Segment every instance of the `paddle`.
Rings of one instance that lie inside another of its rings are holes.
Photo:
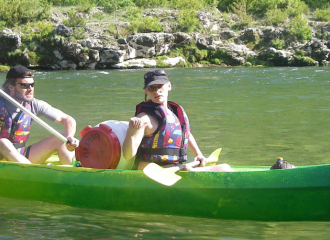
[[[65,143],[69,142],[68,141],[68,139],[66,138],[61,134],[38,117],[35,115],[29,110],[19,103],[14,99],[2,90],[0,88],[0,94],[10,102],[17,107],[22,111],[28,115],[34,120],[45,128],[54,135]]]
[[[198,161],[194,161],[189,163],[172,167],[164,168],[160,166],[155,163],[151,163],[146,166],[143,170],[144,173],[150,178],[157,182],[167,186],[171,186],[181,179],[182,177],[174,173],[176,172],[183,169],[187,167],[187,166],[192,167],[198,166],[201,163]],[[219,148],[214,151],[211,154],[207,159],[207,163],[216,162],[218,161],[218,158],[222,149],[223,148]]]

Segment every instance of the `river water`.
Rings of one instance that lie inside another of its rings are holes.
[[[183,105],[189,117],[193,133],[203,153],[207,156],[216,148],[223,147],[219,162],[238,165],[262,165],[271,166],[279,155],[294,165],[322,164],[329,163],[328,124],[330,117],[330,67],[314,67],[310,68],[212,68],[166,69],[173,86],[170,95],[170,100]],[[84,209],[38,202],[0,198],[0,239],[224,239],[328,239],[330,232],[330,223],[318,222],[271,222],[233,221],[135,213],[125,213],[91,209]],[[35,72],[35,97],[46,101],[76,118],[78,124],[76,138],[86,125],[95,125],[106,120],[121,120],[126,121],[133,116],[136,104],[144,100],[143,81],[144,70],[81,71]],[[31,143],[50,134],[35,122],[32,129]],[[57,130],[62,131],[61,126],[47,122]],[[5,74],[0,72],[0,78],[4,80]]]

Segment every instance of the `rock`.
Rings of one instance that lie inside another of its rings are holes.
[[[55,30],[55,33],[62,36],[67,37],[71,36],[73,32],[73,29],[70,27],[66,27],[65,25],[61,24],[59,24]]]
[[[137,59],[125,61],[121,63],[115,64],[112,66],[113,68],[122,69],[130,69],[135,68],[133,69],[140,68],[144,68],[145,66],[152,67],[156,67],[156,63],[157,64],[156,60],[152,60],[143,58],[139,59]]]
[[[236,31],[235,33],[234,31],[227,29],[226,29],[222,31],[221,30],[220,36],[222,37],[220,38],[226,40],[237,37]]]
[[[169,57],[166,59],[161,61],[169,65],[174,66],[180,63],[180,61],[184,63],[186,63],[186,61],[183,57],[179,56],[181,57],[169,58]]]
[[[245,42],[250,42],[257,41],[261,38],[263,37],[263,33],[260,29],[256,28],[247,28],[242,31],[240,37],[239,36],[240,40],[241,40]]]
[[[1,31],[0,38],[0,49],[9,50],[11,51],[21,46],[21,38],[19,34],[15,33],[10,29],[6,28]]]

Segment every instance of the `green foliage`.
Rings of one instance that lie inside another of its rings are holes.
[[[95,1],[95,3],[96,5],[104,8],[103,10],[110,13],[117,10],[127,8],[135,7],[137,5],[135,5],[133,0],[101,0],[99,1]]]
[[[21,37],[22,35],[22,41],[26,42],[27,41],[31,41],[35,40],[44,41],[52,34],[53,30],[54,29],[52,24],[48,22],[40,21],[36,22],[30,22],[26,24],[22,27],[22,32]]]
[[[330,7],[326,9],[321,9],[317,8],[314,14],[315,14],[315,19],[318,21],[325,21],[330,22],[330,17],[329,13],[330,11]]]
[[[221,11],[227,12],[231,10],[229,6],[230,6],[236,3],[238,1],[236,0],[219,0],[218,3],[217,8]]]
[[[86,26],[86,22],[84,18],[78,15],[74,8],[70,8],[72,9],[67,12],[69,18],[63,21],[63,24],[68,27]]]
[[[242,28],[250,26],[252,22],[252,15],[248,14],[247,10],[248,2],[247,0],[240,0],[234,3],[235,4],[230,5],[230,10],[235,14],[236,14],[239,20],[235,25],[234,28],[242,29]]]
[[[166,0],[135,0],[135,5],[139,7],[150,8],[155,8],[168,5],[168,1]]]
[[[288,16],[287,12],[280,9],[270,9],[270,10],[266,12],[265,24],[275,26],[277,26],[285,22],[285,21],[288,17]]]
[[[156,59],[159,60],[166,60],[169,58],[165,55],[160,55],[162,56],[157,56]]]
[[[143,17],[135,19],[134,19],[128,27],[129,30],[135,33],[142,33],[157,32],[161,32],[163,31],[163,27],[159,22],[157,18],[148,17],[142,18]]]
[[[310,40],[312,37],[312,31],[309,25],[308,24],[308,20],[300,15],[291,20],[286,27],[289,31],[290,33],[288,37],[289,37],[289,40],[297,41],[295,40],[301,41]]]
[[[291,17],[295,17],[300,15],[304,13],[305,14],[307,14],[309,12],[309,8],[308,7],[305,3],[300,0],[287,0],[283,2],[282,3],[283,8],[282,9],[287,11],[288,15]],[[277,6],[279,7],[282,5],[280,4]]]
[[[219,49],[215,51],[211,51],[209,54],[209,58],[212,59],[219,59],[220,62],[229,65],[237,65],[237,63],[233,58],[232,56],[227,50],[223,49]]]
[[[251,62],[247,62],[243,64],[243,66],[248,67],[252,67],[252,63]]]
[[[181,67],[183,68],[186,67],[184,68],[191,67],[193,66],[191,64],[180,60],[178,64],[175,65],[175,67]]]
[[[126,26],[122,26],[119,24],[110,24],[109,26],[109,30],[110,34],[114,36],[114,37],[118,39],[119,38],[127,37],[131,33],[128,28],[124,27]]]
[[[202,62],[200,61],[207,59],[208,55],[208,51],[204,49],[200,50],[201,49],[195,49],[194,54],[198,62]]]
[[[76,39],[84,39],[85,37],[85,32],[84,28],[80,27],[75,27],[77,28],[73,28],[73,31],[72,36]]]
[[[95,5],[91,2],[93,1],[85,0],[80,0],[76,7],[79,12],[90,13]]]
[[[169,6],[172,8],[179,9],[184,10],[182,9],[197,10],[202,9],[204,6],[204,1],[202,0],[173,0],[169,1]]]
[[[211,58],[210,61],[210,63],[218,65],[222,62],[217,58]]]
[[[8,24],[4,21],[0,21],[0,31],[5,28],[6,28],[6,24]]]
[[[0,65],[0,72],[6,72],[11,68],[9,66]]]
[[[318,62],[313,59],[309,57],[299,56],[294,56],[290,63],[290,66],[318,66]]]
[[[262,16],[270,10],[279,9],[287,13],[289,16],[294,17],[299,15],[303,13],[308,13],[309,10],[307,6],[303,1],[299,0],[252,0],[250,5],[248,9],[250,13],[255,14]]]
[[[157,61],[156,66],[158,68],[167,68],[172,66],[168,64],[161,61]]]
[[[197,17],[197,13],[193,10],[181,10],[178,15],[177,21],[178,23],[177,27],[176,25],[176,30],[188,33],[191,33],[199,29],[200,27],[200,23],[198,18]]]
[[[43,2],[39,0],[0,0],[0,22],[6,22],[6,26],[12,27],[32,21],[35,21],[41,19],[46,18],[49,11],[50,5]]]
[[[134,19],[138,19],[142,18],[142,8],[138,7],[132,7],[134,8],[130,8],[126,10],[123,17],[129,21],[133,21]]]
[[[269,46],[272,47],[276,48],[277,49],[281,50],[283,49],[285,45],[285,41],[277,38],[276,39],[272,39],[270,42]]]
[[[330,7],[330,5],[329,0],[301,0],[304,2],[308,5],[310,6],[308,7],[315,8],[325,9],[329,7]]]

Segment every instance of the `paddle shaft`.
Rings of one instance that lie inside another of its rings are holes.
[[[198,161],[192,161],[194,162],[190,162],[185,164],[181,164],[177,166],[178,169],[176,171],[182,170],[186,168],[187,167],[194,167],[200,165],[200,162]]]
[[[0,90],[0,94],[10,102],[22,111],[28,115],[34,120],[41,125],[50,132],[58,138],[65,143],[69,142],[68,141],[68,139],[66,138],[61,134],[38,117],[29,110],[22,105],[20,104],[14,99],[6,93],[1,89]]]

